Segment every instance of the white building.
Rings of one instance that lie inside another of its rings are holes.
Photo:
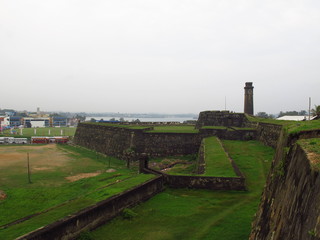
[[[309,116],[283,116],[276,119],[277,120],[281,120],[296,121],[302,121],[309,120]],[[316,117],[311,116],[310,119],[311,120],[315,118]]]

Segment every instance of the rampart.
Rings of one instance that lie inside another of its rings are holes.
[[[231,127],[222,129],[200,129],[198,133],[182,133],[160,132],[151,132],[152,126],[144,129],[132,129],[123,127],[116,127],[104,125],[80,123],[78,126],[74,139],[75,144],[85,147],[104,154],[120,158],[123,158],[124,153],[129,150],[133,151],[138,155],[146,152],[150,157],[173,156],[193,154],[198,153],[202,139],[211,136],[217,136],[222,139],[235,140],[253,140],[257,138],[255,129],[251,129],[243,130]]]
[[[319,239],[320,235],[320,224],[319,220],[320,210],[318,202],[320,198],[320,178],[319,171],[311,166],[312,158],[296,141],[300,139],[315,138],[320,138],[320,130],[316,130],[304,131],[287,136],[284,130],[280,132],[276,152],[267,180],[265,188],[261,198],[261,202],[252,225],[250,240],[259,239],[296,239],[298,240]]]
[[[126,208],[131,207],[143,201],[147,200],[164,189],[162,176],[158,176],[158,177],[131,189],[100,202],[93,206],[91,206],[73,215],[34,231],[18,238],[18,240],[27,239],[37,240],[44,239],[49,240],[74,239],[79,236],[80,233],[84,231],[92,230],[108,221],[117,215]]]
[[[228,126],[239,127],[244,127],[248,121],[244,113],[231,113],[228,111],[202,111],[204,112],[200,112],[198,120],[196,126],[197,130],[204,126],[223,126],[230,127]]]
[[[131,129],[101,125],[80,123],[75,134],[74,143],[81,146],[91,149],[104,154],[120,158],[122,158],[125,151],[131,149],[137,154],[147,153],[151,157],[196,154],[201,143],[202,137],[196,133],[161,133],[147,132],[152,128],[140,129]]]

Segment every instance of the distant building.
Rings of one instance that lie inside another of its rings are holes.
[[[51,118],[52,122],[52,127],[66,127],[67,125],[67,118],[65,117],[53,117]]]
[[[23,118],[18,116],[14,116],[9,118],[10,126],[11,127],[19,127],[17,126],[23,125]]]
[[[24,127],[30,128],[31,127],[50,127],[50,118],[23,118],[23,123]]]
[[[0,131],[1,131],[6,128],[10,126],[10,124],[9,117],[5,116],[0,116]]]
[[[276,119],[277,120],[281,120],[296,121],[305,121],[309,119],[309,117],[307,116],[283,116]],[[316,117],[311,117],[310,120],[312,120]]]

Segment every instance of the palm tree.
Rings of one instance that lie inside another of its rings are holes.
[[[320,105],[315,105],[315,108],[311,110],[312,115],[318,117],[320,117]]]

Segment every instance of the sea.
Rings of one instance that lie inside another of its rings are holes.
[[[124,120],[127,121],[131,122],[132,121],[138,119],[142,122],[178,122],[183,123],[184,121],[191,120],[196,120],[198,119],[187,118],[179,117],[173,117],[153,118],[136,118],[124,117]],[[109,119],[115,118],[115,120],[119,120],[121,118],[119,117],[110,117],[106,116],[100,117],[98,116],[94,117],[88,116],[85,121],[89,121],[93,118],[96,120],[100,120],[102,119],[106,121],[111,120]]]

